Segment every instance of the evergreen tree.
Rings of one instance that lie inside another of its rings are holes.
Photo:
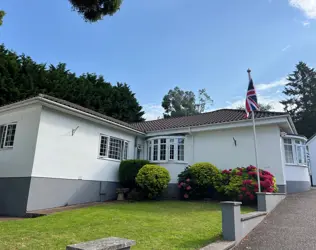
[[[135,96],[127,84],[119,83],[113,86],[104,80],[102,76],[98,76],[95,74],[88,73],[77,76],[66,68],[66,64],[61,63],[55,66],[53,65],[38,64],[29,57],[24,55],[20,56],[13,52],[6,49],[4,45],[0,45],[0,106],[4,105],[38,95],[39,93],[46,94],[69,101],[112,117],[128,122],[136,122],[145,120],[142,117],[144,113]]]
[[[287,97],[286,99],[280,102],[285,106],[285,111],[290,113],[297,129],[299,133],[304,135],[308,137],[312,136],[316,131],[316,73],[314,69],[309,67],[303,62],[299,62],[296,66],[296,70],[291,74],[287,78],[288,81],[283,92]]]
[[[84,17],[85,20],[91,22],[95,22],[101,20],[104,16],[108,15],[112,15],[117,11],[118,11],[122,3],[122,0],[69,0],[75,10]]]
[[[2,10],[0,10],[0,27],[3,23],[3,17],[5,16],[5,12]]]

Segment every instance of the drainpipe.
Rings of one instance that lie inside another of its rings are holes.
[[[138,158],[137,157],[137,146],[138,136],[135,137],[134,150],[134,159]]]
[[[191,127],[189,127],[189,135],[191,135],[192,139],[191,141],[192,145],[191,143],[192,147],[191,149],[192,153],[192,159],[191,157],[192,161],[191,164],[188,165],[190,165],[194,163],[194,137],[191,130]]]

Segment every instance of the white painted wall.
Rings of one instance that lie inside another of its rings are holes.
[[[0,125],[9,123],[13,122],[17,122],[16,132],[15,137],[14,144],[13,148],[7,149],[0,149],[0,177],[30,177],[32,169],[34,155],[36,144],[37,133],[38,129],[41,110],[41,105],[33,105],[28,107],[24,107],[0,113]]]
[[[178,181],[178,177],[179,173],[181,173],[185,168],[188,164],[184,163],[174,163],[171,162],[167,163],[155,163],[161,166],[166,168],[169,171],[170,175],[171,178],[170,183],[177,183]]]
[[[310,161],[310,165],[312,177],[313,184],[315,187],[316,183],[316,138],[313,138],[308,144],[309,153]]]
[[[309,174],[308,167],[303,166],[287,165],[285,167],[285,175],[286,181],[305,181],[310,182],[310,178]]]
[[[98,159],[99,143],[99,139],[100,133],[123,139],[129,141],[129,145],[128,158],[133,159],[134,155],[135,136],[126,132],[99,124],[70,115],[50,109],[44,107],[41,114],[37,143],[32,176],[41,177],[90,180],[107,181],[118,181],[118,170],[120,161],[112,160]],[[80,126],[72,137],[72,130],[78,126]]]
[[[170,161],[166,163],[156,163],[168,169],[171,176],[171,183],[176,183],[178,174],[188,165],[191,165],[198,162],[209,162],[214,164],[220,169],[227,169],[239,167],[246,167],[250,165],[255,165],[255,157],[253,139],[253,132],[252,127],[245,127],[241,128],[233,128],[222,130],[207,131],[194,133],[186,135],[185,140],[185,162],[181,164]],[[275,175],[278,184],[283,185],[285,184],[284,173],[284,159],[280,136],[280,128],[276,125],[265,125],[263,126],[257,126],[258,151],[259,157],[259,167],[268,171]],[[233,138],[237,140],[237,145],[235,146]],[[147,154],[147,149],[145,153]]]
[[[214,164],[221,169],[228,169],[238,167],[245,167],[251,165],[255,165],[255,157],[252,127],[247,127],[245,128],[235,128],[231,129],[206,132],[201,132],[194,135],[194,147],[192,159],[189,164],[206,161]],[[280,144],[280,128],[276,125],[267,125],[265,126],[257,126],[258,155],[259,163],[259,167],[272,173],[276,178],[277,184],[285,184],[282,155]],[[233,138],[235,138],[237,145],[235,146]]]

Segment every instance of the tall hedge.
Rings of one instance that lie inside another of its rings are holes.
[[[71,102],[123,121],[130,122],[137,122],[145,120],[141,117],[144,113],[135,96],[128,85],[124,83],[118,83],[113,85],[105,80],[101,75],[97,75],[93,73],[88,73],[77,75],[69,70],[63,62],[56,65],[51,65],[41,64],[36,62],[28,56],[18,54],[12,51],[8,50],[5,46],[0,44],[0,106],[9,104],[41,94],[45,94]]]
[[[121,161],[119,169],[119,179],[120,183],[124,188],[128,188],[132,189],[137,187],[137,185],[135,179],[139,171],[144,165],[149,164],[149,161],[145,160],[123,160],[125,161]]]

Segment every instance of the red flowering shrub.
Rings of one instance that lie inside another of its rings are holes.
[[[245,168],[236,168],[232,170],[223,170],[218,179],[215,183],[215,187],[218,193],[219,193],[226,198],[243,201],[244,202],[254,201],[256,198],[256,192],[258,192],[257,172],[257,168],[253,166],[249,166]],[[259,172],[260,182],[261,188],[261,192],[277,192],[276,181],[274,177],[270,172],[260,169]]]

